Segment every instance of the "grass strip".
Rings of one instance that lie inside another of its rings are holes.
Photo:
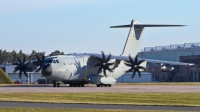
[[[146,105],[167,106],[200,106],[200,93],[150,93],[73,93],[69,92],[71,93],[0,93],[0,101],[7,101],[28,102],[38,102],[59,103],[76,103],[95,104],[116,104],[137,105]]]
[[[124,110],[108,109],[64,109],[50,108],[51,109],[45,108],[0,108],[0,112],[177,112],[179,111],[174,111],[158,110]]]

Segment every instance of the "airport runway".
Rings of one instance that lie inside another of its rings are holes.
[[[70,92],[200,92],[200,86],[196,85],[114,85],[111,87],[97,87],[93,85],[87,85],[84,87],[70,87],[66,86],[56,87],[46,86],[42,87],[34,86],[29,87],[25,86],[17,87],[0,87],[0,92],[49,92]]]
[[[0,102],[0,108],[67,108],[86,109],[118,109],[135,110],[169,110],[186,111],[199,111],[200,109],[200,107],[182,107],[166,106],[142,106],[126,105],[101,105],[85,104],[64,104],[42,103],[30,103],[14,102]]]

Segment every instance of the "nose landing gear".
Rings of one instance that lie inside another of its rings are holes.
[[[53,82],[53,87],[60,87],[60,82],[59,82],[55,81],[57,82]]]

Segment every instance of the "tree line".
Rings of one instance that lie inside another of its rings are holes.
[[[30,61],[36,59],[37,55],[40,59],[41,58],[44,52],[38,52],[34,50],[33,49],[31,54],[26,54],[22,52],[24,51],[20,50],[21,51],[17,52],[14,50],[11,52],[4,50],[0,49],[0,64],[5,64],[18,62],[17,56],[18,57],[22,60],[23,60],[23,56],[25,56],[26,60],[26,61]],[[63,55],[65,55],[63,54],[65,53],[58,50],[54,50],[56,51],[52,52],[46,56],[48,56]]]

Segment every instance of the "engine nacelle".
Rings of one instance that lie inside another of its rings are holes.
[[[89,75],[91,76],[87,76],[86,78],[89,83],[96,84],[102,84],[100,83],[107,84],[115,84],[116,82],[116,80],[114,78],[110,77],[105,77],[98,75]]]
[[[175,67],[168,65],[162,65],[161,67],[161,71],[164,72],[169,72],[175,69],[173,68]]]

